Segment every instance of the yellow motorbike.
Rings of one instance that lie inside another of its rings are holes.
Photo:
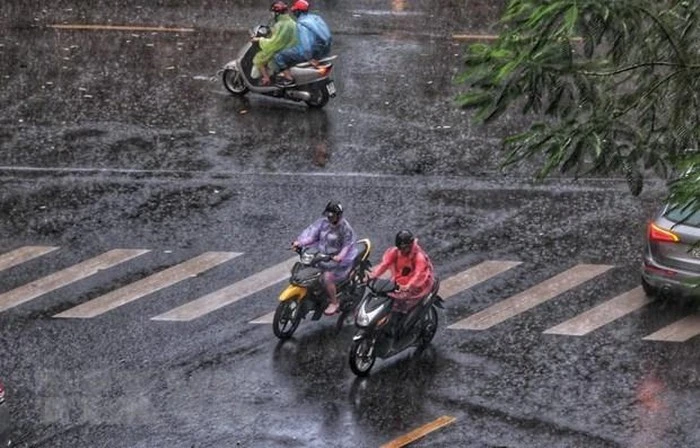
[[[311,319],[315,321],[320,319],[329,303],[329,299],[321,282],[323,271],[317,264],[331,260],[331,256],[320,252],[312,248],[303,249],[298,247],[297,252],[301,259],[292,267],[289,285],[280,293],[278,305],[273,318],[273,332],[279,339],[288,339],[293,335],[302,319],[313,313]],[[340,310],[336,325],[339,330],[347,318],[353,313],[355,308],[363,297],[364,291],[363,279],[371,267],[370,259],[371,245],[369,238],[356,241],[357,252],[349,276],[337,285],[337,295],[340,305]]]

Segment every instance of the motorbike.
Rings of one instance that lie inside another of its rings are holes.
[[[250,91],[273,97],[284,98],[299,102],[303,101],[311,108],[322,108],[328,103],[329,99],[336,96],[336,88],[331,76],[334,61],[338,56],[332,56],[319,60],[315,67],[309,62],[300,63],[290,68],[295,83],[289,86],[267,85],[260,85],[260,79],[253,78],[253,57],[259,50],[259,43],[248,41],[240,50],[237,58],[227,63],[222,70],[222,77],[225,88],[234,95],[243,96]],[[271,28],[265,25],[259,25],[250,31],[251,37],[268,37],[271,32]]]
[[[300,260],[293,265],[288,286],[280,293],[278,305],[273,318],[273,333],[280,339],[288,339],[293,335],[302,320],[311,314],[311,320],[315,321],[320,319],[329,303],[328,296],[321,282],[323,270],[318,267],[319,263],[330,260],[331,256],[312,248],[297,248]],[[348,316],[351,315],[364,294],[364,288],[362,282],[371,267],[369,259],[371,248],[370,239],[361,239],[356,242],[358,253],[354,260],[350,273],[347,278],[337,285],[337,295],[340,305],[336,326],[340,329]]]
[[[394,300],[389,294],[398,290],[395,281],[379,278],[366,282],[365,295],[358,306],[355,317],[355,324],[358,329],[354,336],[349,355],[349,365],[354,374],[361,377],[368,376],[377,358],[386,359],[414,346],[419,350],[425,349],[431,342],[438,328],[438,319],[437,308],[443,308],[443,299],[438,295],[439,283],[437,279],[431,291],[407,314],[392,312]]]

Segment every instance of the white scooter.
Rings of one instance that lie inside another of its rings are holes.
[[[259,45],[255,42],[249,41],[240,50],[237,58],[227,63],[223,69],[223,83],[226,89],[235,95],[242,96],[250,91],[270,96],[305,102],[309,106],[315,108],[321,108],[327,104],[330,98],[335,97],[336,89],[333,81],[330,76],[333,66],[332,62],[338,56],[332,56],[319,60],[316,66],[306,62],[291,67],[291,73],[294,79],[294,84],[288,86],[270,85],[261,85],[261,79],[257,74],[252,62],[254,56],[259,50]],[[271,31],[269,27],[264,25],[260,25],[251,30],[251,37],[268,37]]]

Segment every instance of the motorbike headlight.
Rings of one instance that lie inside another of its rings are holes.
[[[308,265],[313,261],[314,255],[310,253],[305,253],[301,255],[301,259],[300,257],[302,263]]]
[[[369,325],[371,320],[369,316],[367,314],[363,313],[359,313],[357,317],[356,322],[358,326],[365,327]]]

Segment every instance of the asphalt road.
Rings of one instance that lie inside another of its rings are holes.
[[[301,105],[253,95],[240,100],[227,94],[216,74],[246,40],[245,28],[266,18],[264,7],[247,2],[171,3],[155,6],[134,2],[85,6],[66,1],[45,5],[10,0],[2,6],[0,118],[0,310],[0,376],[7,387],[16,444],[29,447],[371,447],[385,444],[443,416],[455,418],[410,446],[527,447],[698,446],[697,338],[678,343],[643,338],[695,312],[689,306],[639,302],[601,316],[583,314],[637,288],[644,222],[663,197],[662,183],[650,180],[642,197],[632,198],[621,179],[559,179],[532,183],[533,165],[501,173],[500,137],[526,123],[528,117],[510,116],[485,129],[453,105],[461,47],[453,34],[492,34],[499,5],[486,2],[396,2],[317,3],[336,33],[334,78],[340,92],[321,112]],[[398,228],[410,226],[431,255],[449,296],[431,349],[417,357],[410,351],[376,365],[369,379],[357,380],[346,365],[352,327],[335,334],[333,321],[303,322],[293,340],[279,345],[268,324],[251,323],[272,312],[285,281],[260,274],[290,259],[287,245],[331,197],[341,200],[358,235],[371,237],[375,262]],[[188,321],[156,319],[172,310],[222,290],[225,304]],[[518,262],[499,274],[462,289],[451,279],[485,263]],[[50,26],[85,24],[184,27],[193,31],[75,30]],[[63,317],[85,304],[115,296],[117,305],[92,317]],[[515,300],[489,328],[474,329],[475,317]],[[206,266],[181,264],[212,251],[222,258]],[[106,252],[138,250],[119,262],[101,259]],[[564,323],[576,318],[579,326],[599,324],[579,335]],[[46,253],[21,259],[28,246]],[[586,277],[580,271],[593,264],[601,271]]]

